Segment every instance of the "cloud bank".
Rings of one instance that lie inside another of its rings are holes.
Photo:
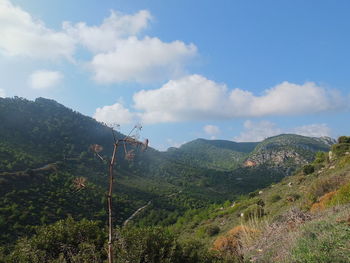
[[[256,95],[248,91],[240,89],[229,90],[225,84],[220,84],[199,75],[192,75],[176,80],[171,80],[158,89],[137,92],[134,96],[134,107],[138,110],[142,112],[142,122],[147,123],[172,122],[185,121],[219,119],[231,119],[243,117],[252,117],[296,115],[315,113],[334,110],[345,105],[340,95],[335,90],[328,90],[319,86],[312,82],[308,82],[301,85],[287,82],[284,82],[264,91],[263,95]]]
[[[191,75],[175,80],[171,80],[158,89],[148,90],[142,90],[134,94],[133,98],[135,111],[132,113],[139,118],[142,123],[148,124],[174,122],[222,119],[231,119],[247,117],[284,116],[310,114],[335,110],[346,107],[345,101],[336,90],[329,90],[317,85],[312,82],[307,82],[301,85],[288,82],[283,82],[271,88],[264,91],[262,95],[256,95],[248,91],[240,89],[229,90],[225,84],[217,83],[200,75]]]
[[[198,53],[195,44],[186,44],[182,41],[164,42],[160,38],[147,36],[139,37],[140,33],[148,27],[152,17],[149,11],[142,10],[134,14],[124,14],[112,10],[110,16],[104,19],[100,25],[88,25],[84,22],[73,24],[67,21],[62,22],[62,27],[59,31],[48,28],[44,23],[19,7],[14,5],[8,0],[0,0],[0,53],[9,57],[20,56],[29,58],[54,60],[64,58],[71,62],[77,61],[76,52],[79,47],[86,48],[92,59],[79,64],[85,64],[92,74],[92,78],[99,83],[113,83],[132,82],[145,83],[163,81],[184,74],[186,63]]]

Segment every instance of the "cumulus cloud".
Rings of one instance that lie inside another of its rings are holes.
[[[116,42],[116,48],[112,51],[95,55],[89,64],[89,68],[94,72],[94,79],[100,83],[137,82],[145,82],[158,81],[177,76],[183,72],[183,66],[185,62],[196,54],[196,47],[192,44],[187,45],[181,41],[177,41],[166,43],[157,38],[146,37],[141,40],[135,37],[130,37],[127,39],[122,39]]]
[[[43,22],[33,17],[19,7],[15,6],[8,0],[0,0],[0,52],[9,56],[15,56],[17,55],[34,58],[53,59],[63,57],[71,60],[75,49],[75,41],[64,32],[57,32],[46,27]]]
[[[6,93],[4,89],[0,89],[0,98],[4,98],[6,95]]]
[[[200,75],[191,75],[175,80],[171,80],[158,89],[150,90],[143,90],[138,92],[133,96],[135,108],[142,112],[142,119],[146,123],[172,122],[193,120],[216,119],[229,119],[241,117],[256,117],[278,115],[290,115],[307,114],[333,110],[344,106],[344,102],[340,95],[335,90],[328,90],[319,86],[312,82],[308,82],[301,85],[287,82],[279,84],[272,88],[268,89],[261,95],[255,95],[248,91],[240,89],[229,90],[225,84],[217,83]]]
[[[94,55],[91,61],[87,63],[88,68],[93,72],[93,79],[99,83],[142,82],[158,81],[177,76],[183,72],[185,63],[197,53],[197,48],[192,44],[186,44],[182,41],[164,42],[158,38],[147,36],[139,39],[138,35],[141,31],[148,27],[152,17],[148,10],[142,10],[132,15],[127,15],[114,11],[112,11],[110,16],[104,20],[100,26],[89,26],[83,22],[78,23],[74,25],[68,22],[64,23],[64,28],[68,35],[75,39],[93,53]]]
[[[209,119],[223,116],[228,117],[229,115],[226,111],[227,106],[223,106],[226,102],[227,87],[222,84],[218,84],[199,75],[192,75],[176,80],[172,80],[168,82],[159,89],[149,90],[143,90],[136,93],[133,97],[135,109],[142,111],[142,118],[144,123],[175,122],[179,121]]]
[[[75,39],[76,39],[84,46],[93,52],[105,52],[114,50],[116,48],[116,44],[122,39],[130,36],[134,36],[147,27],[152,17],[149,11],[146,10],[142,10],[132,15],[128,15],[112,10],[110,16],[104,19],[103,23],[99,26],[88,26],[84,21],[73,25],[69,22],[65,22],[63,26],[67,33]]]
[[[8,0],[0,0],[0,53],[10,56],[21,56],[33,58],[50,59],[65,58],[73,62],[76,49],[79,46],[85,47],[92,56],[91,60],[85,63],[93,75],[93,79],[100,83],[141,82],[163,81],[170,78],[177,77],[185,71],[185,65],[188,60],[197,54],[197,47],[193,44],[186,44],[182,41],[164,42],[158,38],[146,36],[140,39],[139,34],[148,27],[152,17],[149,11],[141,10],[134,14],[124,14],[112,10],[109,17],[105,18],[100,25],[87,25],[84,21],[74,24],[66,21],[62,23],[62,29],[58,31],[46,27],[43,21],[37,19],[19,7],[14,5]]]
[[[288,129],[284,129],[278,128],[276,124],[272,122],[263,120],[263,121],[254,122],[249,120],[244,122],[244,131],[240,135],[233,138],[234,141],[241,142],[258,142],[263,140],[269,137],[275,136],[281,134],[295,134],[312,137],[331,136],[331,129],[325,124],[313,124],[296,127]]]
[[[120,103],[116,103],[114,104],[109,106],[105,106],[100,108],[97,108],[93,116],[97,121],[103,122],[109,124],[128,124],[133,122],[135,117],[136,116],[127,109]]]
[[[203,128],[204,132],[209,135],[214,136],[220,133],[220,130],[218,126],[212,125],[205,125]]]
[[[43,90],[55,87],[56,86],[61,82],[63,78],[63,74],[61,72],[55,71],[43,70],[39,70],[34,72],[30,75],[29,80],[30,87],[34,89]]]

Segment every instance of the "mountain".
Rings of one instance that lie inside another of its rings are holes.
[[[275,183],[230,202],[214,205],[208,208],[189,211],[172,226],[172,230],[178,234],[180,240],[196,239],[201,240],[207,249],[216,251],[224,262],[348,262],[350,257],[350,137],[342,136],[337,144],[333,144],[330,152],[319,152],[314,160],[292,175],[284,178],[279,183]],[[272,141],[281,142],[281,135],[267,141],[263,148]],[[299,137],[287,136],[287,140],[293,140]],[[313,139],[309,147],[315,147]],[[299,138],[306,143],[307,138]]]
[[[224,140],[213,140],[197,139],[187,143],[178,148],[169,148],[166,154],[172,158],[180,160],[188,165],[198,166],[198,167],[222,170],[232,170],[238,167],[250,152],[252,152],[258,143],[252,142],[248,142],[240,143]]]
[[[106,222],[107,163],[103,162],[89,150],[92,144],[102,145],[103,150],[100,154],[106,160],[111,156],[113,141],[111,129],[93,119],[65,107],[55,101],[42,98],[31,101],[17,97],[13,98],[0,98],[0,228],[2,232],[1,243],[11,243],[20,236],[31,235],[38,225],[51,224],[70,215],[76,219],[84,218]],[[280,152],[281,145],[276,144],[276,137],[259,143],[238,143],[227,141],[199,139],[184,145],[178,149],[170,149],[166,152],[160,152],[151,148],[144,152],[135,150],[136,155],[132,161],[126,160],[123,151],[119,151],[115,170],[114,215],[116,224],[120,225],[142,206],[147,208],[133,220],[135,225],[143,226],[156,225],[171,225],[188,210],[206,207],[212,204],[236,199],[241,195],[269,185],[273,182],[277,182],[287,175],[286,171],[268,161],[249,167],[244,166],[246,160],[258,161],[257,153],[264,151]],[[290,148],[291,153],[298,144],[298,157],[304,162],[297,162],[295,158],[286,160],[295,168],[312,159],[316,151],[329,150],[329,145],[319,139],[287,135],[283,135],[278,138],[294,138],[285,140],[285,146]],[[85,189],[77,191],[74,187],[74,182],[81,177],[87,180]],[[124,134],[116,133],[117,138],[124,138]]]
[[[333,139],[327,137],[315,138],[291,134],[282,134],[277,136],[271,137],[258,144],[253,151],[249,154],[244,163],[245,166],[268,165],[272,167],[278,167],[281,169],[287,170],[289,174],[297,168],[313,160],[316,152],[321,151],[328,151],[330,146],[334,143]]]
[[[321,151],[328,151],[331,145],[335,143],[334,139],[327,137],[315,138],[292,134],[282,134],[280,135],[268,138],[261,142],[236,142],[221,140],[213,140],[197,139],[187,143],[178,148],[169,148],[166,154],[172,158],[176,159],[188,165],[219,170],[232,171],[243,166],[244,167],[264,166],[267,168],[277,168],[281,171],[286,172],[289,174],[301,166],[313,160],[316,152]]]

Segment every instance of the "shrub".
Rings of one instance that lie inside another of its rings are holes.
[[[329,202],[337,192],[338,191],[333,191],[328,193],[327,193],[321,197],[318,201],[311,206],[310,211],[310,212],[314,212],[323,211],[326,207]]]
[[[327,178],[321,179],[317,181],[311,186],[310,193],[310,199],[314,202],[316,202],[318,198],[329,192],[337,190],[344,182],[344,177],[337,175],[329,178]]]
[[[338,143],[350,143],[350,136],[340,136],[338,139]]]
[[[332,199],[330,199],[327,203],[328,206],[333,206],[338,205],[345,204],[350,202],[350,182],[340,188],[334,195]]]
[[[177,243],[174,236],[168,231],[164,231],[162,228],[156,227],[150,227],[142,228],[130,227],[117,231],[118,238],[114,243],[114,248],[116,262],[145,262],[154,263],[172,262],[173,259],[176,258],[180,248]]]
[[[286,197],[286,200],[290,202],[294,202],[300,198],[300,195],[295,193],[291,194]]]
[[[36,263],[43,262],[51,262],[55,260],[60,260],[57,262],[70,262],[79,257],[81,259],[83,258],[87,260],[79,262],[99,262],[103,256],[103,246],[105,238],[102,233],[96,222],[85,220],[75,221],[70,217],[65,220],[61,220],[51,225],[39,227],[36,234],[29,239],[25,238],[18,241],[8,261],[9,262],[23,263],[28,262]]]
[[[243,245],[242,240],[245,236],[253,234],[257,232],[257,230],[241,225],[239,225],[228,231],[226,235],[218,237],[214,242],[213,247],[213,249],[222,253],[222,254],[226,254],[230,255],[234,257],[239,261],[243,259],[242,251],[242,247]]]
[[[315,170],[314,166],[312,164],[308,164],[303,167],[303,172],[305,175],[312,174]]]
[[[266,206],[265,205],[265,203],[262,199],[258,199],[256,203],[258,205],[262,207]]]
[[[323,163],[325,161],[326,161],[328,154],[325,152],[317,152],[316,155],[314,163],[318,163],[316,164]]]
[[[271,196],[270,199],[271,202],[274,203],[282,199],[280,195],[276,194],[275,194]]]
[[[255,204],[247,208],[244,212],[244,220],[246,221],[255,218],[259,218],[263,216],[264,216],[264,209],[260,206]]]
[[[249,198],[253,198],[257,196],[259,192],[259,190],[255,190],[257,191],[251,192],[248,194]]]
[[[209,236],[213,236],[219,233],[220,232],[220,228],[218,226],[214,225],[209,225],[211,226],[207,226],[205,230],[205,231]]]
[[[350,143],[339,143],[341,144],[336,144],[332,145],[331,151],[332,149],[332,151],[337,157],[342,156],[347,152],[350,152]]]

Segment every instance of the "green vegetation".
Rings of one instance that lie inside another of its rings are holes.
[[[328,207],[343,205],[344,213],[348,211],[350,172],[349,143],[346,138],[332,147],[332,155],[328,156],[329,140],[293,135],[282,135],[269,138],[260,143],[237,143],[225,141],[198,139],[179,148],[161,152],[151,149],[137,153],[133,161],[126,160],[120,151],[116,166],[113,210],[116,233],[116,238],[113,244],[116,262],[240,262],[254,258],[262,259],[261,251],[268,251],[264,255],[268,262],[277,262],[275,253],[284,255],[275,241],[282,243],[287,240],[269,240],[272,229],[280,229],[285,239],[289,238],[290,228],[297,231],[298,237],[287,242],[289,246],[287,255],[303,262],[303,255],[314,253],[315,249],[328,241],[328,237],[319,237],[320,243],[306,252],[304,244],[309,240],[308,232],[328,224]],[[83,262],[96,263],[106,261],[106,218],[107,163],[113,144],[110,128],[71,110],[53,101],[40,98],[33,102],[19,98],[9,99],[0,98],[0,218],[0,262]],[[104,148],[100,153],[104,161],[94,155],[88,148],[93,144],[99,144]],[[344,223],[329,229],[328,233],[338,234],[348,226]],[[125,228],[122,224],[138,209],[146,206]],[[324,213],[323,220],[317,223],[310,209],[316,213]],[[77,190],[74,185],[78,177],[86,186]],[[269,241],[276,247],[267,250],[268,245],[257,247]],[[255,164],[246,167],[245,160],[254,160]],[[347,258],[345,252],[336,259]],[[338,237],[341,246],[345,237]],[[212,249],[216,240],[219,249]],[[122,134],[116,133],[117,138],[125,138]],[[288,176],[293,170],[298,171],[292,176]],[[295,207],[299,208],[298,212],[291,212]]]
[[[308,223],[299,230],[300,232],[291,253],[292,256],[290,261],[293,262],[318,263],[325,262],[349,262],[350,258],[350,242],[349,244],[350,236],[349,225],[344,222],[337,220],[337,216],[339,220],[339,213],[343,216],[345,215],[339,212],[335,215],[328,215],[328,217]]]
[[[311,174],[315,171],[315,167],[311,164],[308,164],[303,167],[303,171],[305,175]]]

